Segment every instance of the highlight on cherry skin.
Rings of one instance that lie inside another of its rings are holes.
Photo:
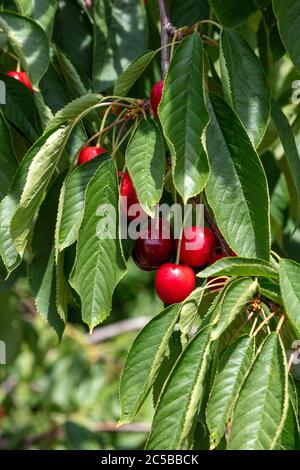
[[[215,236],[210,229],[206,227],[192,226],[184,229],[182,238],[180,254],[180,261],[185,264],[192,267],[202,267],[208,264],[210,261],[215,249],[217,241]]]
[[[80,151],[78,159],[78,165],[82,165],[93,159],[97,156],[107,152],[105,148],[97,146],[87,146],[89,147],[85,147]]]
[[[33,92],[33,88],[28,76],[26,72],[10,71],[6,73],[8,74],[7,75],[19,81],[25,85],[31,92]]]
[[[152,111],[154,116],[157,117],[158,113],[158,107],[161,101],[163,90],[164,84],[164,80],[160,80],[160,81],[154,84],[151,91],[150,98],[150,103]]]
[[[157,221],[151,219],[151,223],[147,223],[147,227],[141,230],[140,237],[136,240],[132,256],[137,266],[142,270],[149,271],[156,269],[163,264],[168,262],[175,253],[175,245],[170,225],[168,221],[164,219]]]
[[[195,287],[196,281],[195,273],[189,266],[173,264],[174,263],[165,263],[157,270],[155,278],[155,287],[158,297],[166,304],[172,304],[181,302],[187,298],[191,294]]]

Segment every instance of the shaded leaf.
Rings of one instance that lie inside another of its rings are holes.
[[[225,26],[232,27],[236,27],[242,23],[256,10],[256,6],[252,0],[210,0],[210,4],[212,7],[221,24]]]
[[[28,74],[34,87],[37,86],[40,80],[46,71],[49,63],[49,46],[47,36],[39,25],[28,17],[16,13],[8,12],[0,12],[0,25],[7,35],[9,42],[16,52],[25,70]]]
[[[0,140],[1,144],[0,151],[0,165],[1,169],[0,176],[0,201],[8,191],[10,185],[17,168],[17,163],[16,159],[12,145],[11,137],[9,128],[4,116],[0,109]]]
[[[146,25],[144,12],[141,2],[136,2],[136,0],[128,0],[125,2],[122,0],[98,0],[94,7],[94,48],[93,75],[95,87],[97,91],[101,91],[111,86],[114,82],[132,62],[145,50],[146,38]]]
[[[289,171],[289,177],[290,177],[295,188],[288,188],[293,191],[291,194],[296,196],[296,214],[293,214],[297,217],[298,221],[300,217],[300,156],[297,147],[294,135],[291,127],[287,118],[279,106],[274,103],[272,105],[272,117],[276,127],[280,139],[283,147],[285,156]]]
[[[299,72],[300,70],[300,39],[298,34],[300,26],[300,3],[296,0],[273,0],[273,5],[274,11],[278,21],[279,29],[281,37],[289,54],[291,59]]]
[[[37,0],[39,1],[31,0],[14,0],[18,7],[21,13],[32,18],[37,24],[39,24],[46,34],[49,40],[52,38],[54,19],[57,7],[57,3],[56,0]]]

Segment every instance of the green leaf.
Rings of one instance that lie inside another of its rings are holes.
[[[65,273],[64,268],[65,253],[57,253],[55,249],[55,254],[56,268],[55,272],[56,276],[56,306],[57,312],[65,324],[67,322],[68,314],[68,304],[70,295],[69,288]]]
[[[257,281],[250,278],[245,278],[243,279],[236,279],[230,282],[221,292],[219,300],[214,309],[211,321],[212,326],[211,339],[213,341],[217,340],[221,335],[230,325],[241,312],[247,304],[254,296],[258,287]]]
[[[52,37],[54,20],[55,15],[57,7],[57,3],[56,0],[38,0],[37,2],[34,0],[14,0],[17,5],[20,12],[21,13],[32,18],[37,24],[39,24],[46,34],[50,42]]]
[[[227,101],[236,112],[245,128],[254,146],[258,147],[265,133],[268,123],[271,109],[270,102],[270,89],[263,69],[259,60],[245,39],[237,32],[226,29],[223,29],[221,35],[220,61],[222,81],[225,94]]]
[[[57,166],[70,132],[69,127],[64,127],[56,130],[49,135],[43,146],[37,153],[32,161],[27,174],[26,183],[23,190],[18,207],[12,219],[11,228],[11,235],[15,246],[20,255],[23,255],[27,240],[28,235],[34,218],[42,202],[44,196],[44,192],[49,184]]]
[[[274,302],[281,305],[283,301],[282,300],[280,289],[279,282],[269,278],[260,278],[258,279],[259,283],[259,291],[261,295],[266,297],[273,301]]]
[[[273,4],[274,12],[277,18],[278,22],[280,35],[287,50],[289,54],[291,59],[299,72],[300,70],[300,39],[298,34],[300,26],[300,3],[296,0],[273,0]]]
[[[18,207],[23,190],[26,183],[26,180],[29,168],[34,158],[44,145],[50,135],[45,133],[45,136],[41,137],[27,153],[20,164],[15,175],[8,193],[1,202],[0,207],[0,253],[7,270],[9,273],[20,264],[19,254],[14,246],[10,229],[12,219]]]
[[[87,90],[77,70],[69,58],[60,50],[56,46],[55,50],[55,54],[59,63],[62,73],[64,77],[71,96],[75,98],[80,97],[87,94]]]
[[[163,191],[165,167],[166,163],[164,143],[158,125],[152,120],[142,120],[130,141],[127,148],[125,157],[129,173],[137,193],[138,199],[142,207],[147,214],[152,217],[154,216],[154,206],[160,201]]]
[[[173,181],[185,204],[189,198],[198,194],[204,189],[209,173],[209,166],[207,156],[202,141],[209,118],[205,104],[203,88],[203,51],[201,39],[198,33],[194,33],[182,41],[177,48],[170,65],[165,81],[162,99],[159,108],[159,115],[165,136],[171,151],[173,166]]]
[[[0,109],[0,140],[1,144],[0,151],[0,165],[1,169],[0,176],[0,201],[8,191],[9,188],[17,168],[17,163],[13,147],[9,128],[4,116]]]
[[[299,313],[300,293],[300,264],[290,260],[285,259],[281,259],[279,265],[279,274],[281,291],[286,312],[288,320],[298,338],[300,338],[300,317]]]
[[[240,257],[257,258],[268,261],[270,254],[270,245],[269,198],[266,177],[260,160],[251,143],[245,130],[236,115],[226,103],[219,97],[211,94],[210,116],[211,120],[207,130],[207,139],[206,144],[211,167],[211,171],[206,190],[207,199],[214,213],[218,226],[229,245]]]
[[[71,277],[70,282],[81,298],[82,304],[82,317],[84,322],[88,324],[91,329],[106,318],[110,312],[112,295],[115,287],[126,272],[126,266],[123,256],[119,238],[118,215],[118,183],[115,165],[113,161],[109,160],[102,163],[87,187],[85,198],[85,210],[82,224],[79,233],[76,260]],[[103,238],[99,224],[106,222],[109,217],[107,238]],[[115,233],[110,232],[115,229]]]
[[[87,76],[91,76],[92,48],[93,48],[92,27],[91,20],[77,1],[59,0],[58,4],[58,8],[55,19],[53,39],[54,43],[64,52],[65,52],[75,66],[84,72]]]
[[[181,341],[184,346],[186,342],[191,329],[198,313],[199,307],[203,297],[205,291],[204,291],[203,287],[199,287],[192,292],[188,298],[184,301],[180,311],[179,327],[181,332]]]
[[[269,335],[263,344],[241,390],[233,416],[232,428],[229,436],[228,447],[229,450],[272,450],[275,446],[283,428],[286,417],[288,405],[288,376],[285,352],[278,333],[274,332]]]
[[[300,439],[298,419],[290,399],[289,401],[287,415],[282,432],[280,438],[280,445],[279,450],[300,450]]]
[[[39,25],[28,17],[16,13],[8,12],[0,12],[0,27],[4,30],[13,49],[16,51],[25,70],[28,74],[31,80],[33,86],[37,86],[40,80],[48,68],[49,60],[49,46],[47,36]]]
[[[56,285],[55,262],[54,235],[59,194],[62,179],[60,177],[50,190],[45,200],[42,205],[36,225],[32,242],[33,258],[29,266],[28,273],[29,284],[37,309],[40,314],[54,329],[60,338],[64,329],[64,324],[58,313],[56,303]]]
[[[83,165],[76,167],[67,177],[62,188],[60,200],[59,215],[57,223],[59,250],[63,250],[74,243],[77,239],[78,232],[81,225],[84,212],[84,195],[87,186],[104,157],[101,155]]]
[[[289,171],[289,177],[290,177],[295,188],[290,188],[290,191],[294,189],[291,193],[296,199],[296,213],[295,215],[299,221],[300,215],[300,156],[297,147],[294,135],[291,127],[287,118],[279,106],[274,103],[272,105],[272,117],[276,127],[280,139],[284,150],[284,157],[287,163]]]
[[[168,345],[168,347],[162,362],[161,363],[157,376],[153,385],[153,389],[152,393],[153,397],[153,405],[155,409],[159,399],[164,386],[175,364],[183,350],[180,336],[180,332],[175,325],[175,329],[170,338]]]
[[[158,51],[146,51],[131,63],[128,67],[119,77],[115,83],[114,88],[113,95],[118,96],[126,96],[140,76],[142,75],[153,59]]]
[[[217,373],[210,396],[206,411],[207,419],[207,423],[210,433],[210,438],[211,448],[215,448],[219,443],[225,433],[226,426],[229,421],[243,382],[252,362],[254,355],[254,339],[244,336],[239,338],[226,349],[221,358],[218,368]]]
[[[6,105],[0,106],[7,120],[11,122],[17,129],[19,129],[26,139],[32,144],[37,140],[42,131],[40,123],[38,119],[38,112],[31,92],[19,81],[4,74],[0,74],[0,79],[5,83],[6,91]]]
[[[123,72],[140,54],[144,52],[146,43],[146,20],[141,2],[134,0],[128,0],[125,2],[122,0],[99,0],[94,6],[94,49],[93,74],[95,89],[101,91],[111,86],[114,82]]]
[[[274,278],[278,277],[278,273],[274,267],[270,263],[257,259],[231,257],[227,258],[223,258],[212,265],[201,271],[196,276],[202,278],[207,278],[213,276],[253,276],[274,277]]]
[[[172,24],[176,25],[176,27],[182,27],[187,25],[192,26],[194,25],[196,21],[203,20],[209,18],[209,8],[208,1],[199,2],[198,0],[185,0],[184,2],[181,0],[172,0],[170,7],[170,17]]]
[[[200,405],[204,390],[205,382],[205,376],[208,368],[210,355],[210,329],[206,328],[202,330],[192,339],[179,358],[174,367],[163,390],[154,415],[151,431],[147,445],[147,449],[152,450],[176,450],[185,448],[185,442],[192,427],[197,410]]]
[[[210,4],[214,11],[220,23],[225,26],[230,27],[234,27],[238,26],[246,20],[257,8],[252,0],[209,0]]]
[[[139,334],[133,343],[130,350],[123,369],[120,385],[120,395],[121,409],[120,424],[128,423],[132,420],[143,403],[154,382],[168,346],[168,343],[178,319],[179,309],[179,304],[167,308],[153,318],[144,328]]]
[[[49,123],[46,130],[48,130],[63,124],[72,122],[77,119],[81,119],[93,109],[99,105],[103,99],[102,95],[98,94],[94,94],[90,93],[80,97],[67,104],[64,108],[57,112],[53,119]]]

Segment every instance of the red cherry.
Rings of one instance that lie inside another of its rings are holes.
[[[21,82],[32,92],[33,92],[33,88],[30,81],[28,76],[26,72],[9,71],[11,72],[7,72],[7,75]]]
[[[121,180],[120,190],[120,194],[123,198],[127,197],[127,211],[126,208],[126,201],[121,200],[121,209],[124,214],[126,214],[128,220],[131,221],[137,218],[137,217],[145,214],[140,205],[131,179],[129,173],[125,172]],[[130,208],[134,205],[138,205],[137,210],[132,216],[131,212],[129,216]]]
[[[158,107],[160,103],[162,96],[163,89],[164,85],[164,80],[161,80],[153,85],[150,96],[150,103],[154,116],[156,117],[158,113]]]
[[[175,250],[175,246],[169,222],[165,220],[160,220],[158,228],[152,218],[150,222],[151,225],[146,228],[141,230],[140,237],[136,240],[134,250],[132,255],[135,262],[139,268],[146,271],[150,271],[157,268],[170,260]]]
[[[185,228],[183,234],[181,247],[180,260],[185,264],[192,267],[200,267],[206,265],[210,260],[214,251],[216,240],[215,236],[209,228],[203,227],[194,226]]]
[[[78,165],[82,165],[93,159],[97,156],[107,152],[106,148],[95,146],[88,146],[90,147],[86,147],[81,150],[78,159]]]
[[[193,270],[189,267],[184,265],[180,265],[169,263],[164,264],[157,270],[155,280],[155,288],[158,295],[165,304],[172,304],[181,302],[187,298],[195,288],[196,279]]]

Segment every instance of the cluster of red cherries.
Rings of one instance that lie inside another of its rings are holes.
[[[209,228],[193,226],[185,229],[182,236],[179,259],[182,264],[176,264],[170,261],[175,257],[179,242],[173,238],[171,229],[166,220],[160,219],[157,224],[147,222],[140,232],[139,238],[135,242],[132,257],[138,267],[145,271],[157,270],[155,278],[155,288],[158,295],[165,304],[172,304],[181,302],[187,298],[195,288],[196,280],[194,268],[202,268],[208,264],[212,264],[224,256],[217,247],[217,241],[213,233]],[[137,196],[129,173],[125,172],[122,176],[120,187],[120,195],[127,198],[127,221],[133,220],[136,216],[129,215],[131,206],[139,204]],[[158,106],[161,100],[164,83],[162,79],[153,86],[150,97],[150,103],[153,115],[157,117]],[[81,165],[107,151],[102,147],[86,147],[79,153],[78,164]],[[164,237],[167,229],[170,237]]]
[[[143,270],[148,271],[156,270],[155,283],[155,288],[158,295],[165,304],[172,304],[182,302],[192,293],[196,285],[195,268],[202,268],[208,264],[212,264],[224,256],[218,247],[216,237],[209,228],[196,226],[185,228],[182,235],[179,258],[181,265],[171,262],[175,256],[178,249],[178,240],[174,240],[171,229],[166,220],[160,219],[156,225],[150,224],[148,220],[141,230],[139,238],[135,242],[132,257],[138,267]],[[134,220],[137,215],[129,215],[130,207],[139,203],[132,181],[127,170],[122,176],[120,187],[120,195],[127,198],[126,215],[128,221]],[[88,146],[81,150],[77,162],[79,166],[108,151],[104,147],[96,146]],[[150,98],[150,104],[153,115],[156,119],[165,81],[161,80],[152,87]],[[26,72],[11,71],[6,74],[20,81],[33,93],[32,86]],[[169,236],[165,237],[167,227]]]

